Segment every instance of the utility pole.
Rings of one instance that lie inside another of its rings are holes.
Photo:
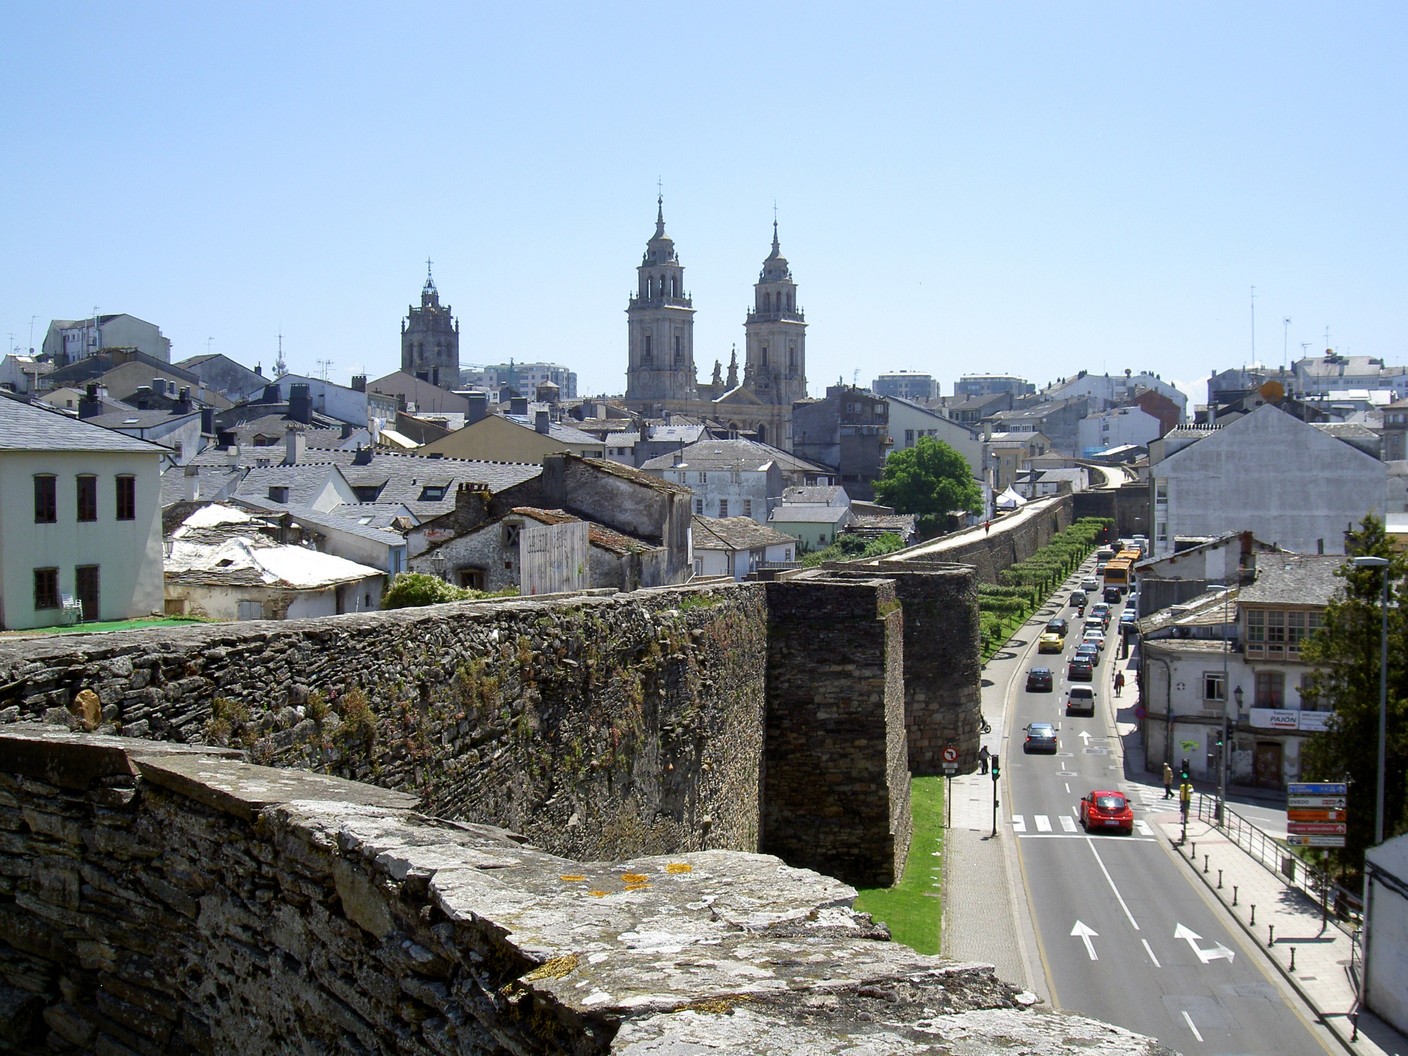
[[[997,833],[997,818],[999,801],[998,794],[998,785],[1000,773],[1000,762],[998,754],[993,754],[990,761],[993,793],[993,815],[991,836],[996,837]]]

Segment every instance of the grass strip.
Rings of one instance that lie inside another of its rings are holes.
[[[913,832],[907,864],[900,882],[892,887],[861,889],[856,900],[856,908],[869,914],[889,927],[893,939],[926,955],[940,952],[943,878],[943,776],[928,776],[911,778],[911,810]]]

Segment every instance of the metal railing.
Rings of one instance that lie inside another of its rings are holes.
[[[1300,890],[1317,904],[1326,908],[1328,916],[1342,931],[1352,936],[1356,934],[1361,922],[1361,899],[1357,894],[1337,882],[1327,870],[1301,858],[1290,844],[1268,834],[1224,804],[1222,831],[1227,838],[1286,885]],[[1205,793],[1198,793],[1197,818],[1215,826],[1216,798]]]

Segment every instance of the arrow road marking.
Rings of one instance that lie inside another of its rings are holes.
[[[1200,948],[1197,943],[1201,936],[1180,923],[1177,923],[1174,935],[1175,940],[1185,939],[1204,965],[1216,959],[1226,959],[1231,963],[1235,956],[1234,951],[1219,943],[1207,949]]]
[[[1097,937],[1098,933],[1077,919],[1070,935],[1081,937],[1091,961],[1098,960],[1092,941],[1092,937]]]
[[[1082,730],[1079,735],[1084,743],[1084,747],[1088,747],[1090,738],[1089,732],[1085,730]]]

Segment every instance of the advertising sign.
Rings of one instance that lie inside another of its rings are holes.
[[[1344,782],[1290,782],[1287,786],[1287,792],[1289,796],[1334,796],[1345,797],[1348,793],[1348,784]]]
[[[1288,833],[1303,835],[1337,835],[1342,836],[1347,833],[1347,824],[1343,822],[1313,821],[1288,822],[1287,827]]]
[[[1341,835],[1318,835],[1288,834],[1287,843],[1292,846],[1327,848],[1343,848],[1345,844],[1345,837]]]

